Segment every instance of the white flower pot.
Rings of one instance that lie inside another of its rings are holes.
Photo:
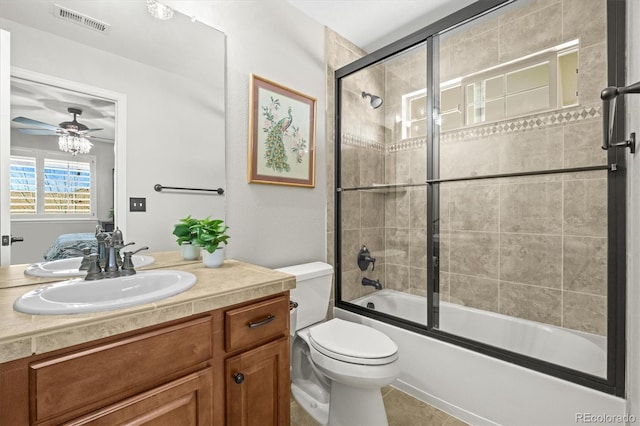
[[[224,260],[224,247],[219,247],[212,253],[210,253],[206,250],[202,250],[202,254],[203,262],[206,267],[219,267],[223,264]]]
[[[190,244],[185,243],[181,245],[182,255],[183,259],[186,260],[195,260],[199,259],[200,255],[200,252],[201,248],[197,246]]]

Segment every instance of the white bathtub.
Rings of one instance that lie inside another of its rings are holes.
[[[399,388],[471,424],[534,425],[563,425],[578,424],[590,415],[604,415],[614,419],[625,414],[625,400],[581,386],[391,325],[336,308],[334,313],[336,317],[368,325],[383,331],[397,343],[400,349],[401,374],[395,384]],[[602,337],[568,330],[448,303],[441,302],[440,307],[440,324],[442,330],[489,344],[602,376],[606,362],[606,342]],[[376,310],[423,324],[426,322],[426,298],[385,289],[353,301],[364,306],[372,302]]]
[[[440,302],[440,330],[512,351],[602,377],[606,377],[606,337],[562,328],[445,302]],[[426,298],[386,289],[352,301],[366,307],[368,302],[374,304],[374,310],[386,313],[421,324],[427,324],[427,303]]]

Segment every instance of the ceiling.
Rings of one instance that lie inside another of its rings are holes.
[[[108,142],[113,142],[115,135],[115,105],[113,101],[98,98],[82,93],[20,79],[12,78],[11,83],[11,118],[24,117],[56,126],[63,122],[72,121],[73,115],[67,111],[70,107],[82,110],[82,114],[77,117],[77,121],[92,129],[100,128],[101,130],[89,133],[95,139],[91,142],[99,141]],[[39,128],[38,126],[28,125],[12,122],[12,128]]]
[[[288,2],[312,18],[336,32],[367,52],[372,52],[420,29],[474,2],[476,0],[288,0]]]

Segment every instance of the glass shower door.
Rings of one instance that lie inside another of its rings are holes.
[[[434,134],[433,174],[430,178],[437,232],[431,239],[436,245],[439,299],[437,327],[440,331],[599,377],[607,377],[608,217],[609,213],[607,155],[601,148],[600,90],[607,86],[606,3],[599,0],[587,0],[577,5],[564,2],[517,2],[437,36],[433,46],[438,61],[432,85],[440,92],[435,108],[439,115]],[[588,24],[579,17],[589,14]]]
[[[339,215],[338,226],[341,299],[378,313],[390,315],[427,326],[427,273],[426,156],[427,138],[426,87],[427,51],[425,42],[373,65],[340,79],[340,160],[337,186],[341,189],[336,193]],[[417,309],[409,309],[407,304],[397,302],[410,296]],[[376,261],[360,261],[366,258]]]

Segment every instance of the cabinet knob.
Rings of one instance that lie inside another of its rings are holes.
[[[241,384],[244,380],[245,378],[243,374],[238,372],[239,373],[234,374],[234,376],[233,377],[236,384]]]

